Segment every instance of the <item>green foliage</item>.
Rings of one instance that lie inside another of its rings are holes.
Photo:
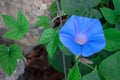
[[[106,48],[105,49],[109,51],[113,51],[118,50],[120,49],[120,31],[114,28],[108,28],[110,29],[105,29],[104,32],[107,44],[106,43]]]
[[[120,75],[119,77],[120,71],[119,67],[120,69],[120,51],[118,52],[117,52],[104,60],[100,65],[99,68],[99,73],[103,76],[105,80],[120,80]]]
[[[38,27],[41,26],[44,28],[45,28],[45,29],[50,27],[50,20],[48,16],[38,16],[39,19],[41,19],[37,21],[35,25]]]
[[[28,21],[24,15],[23,15],[21,11],[18,12],[17,21],[12,17],[8,15],[2,15],[3,20],[5,24],[8,28],[11,28],[11,30],[7,31],[3,36],[6,38],[13,40],[20,40],[22,38],[24,38],[22,37],[26,34],[24,33],[27,33],[29,29],[29,25]]]
[[[55,53],[58,47],[59,47],[59,49],[65,53],[67,55],[71,55],[71,53],[72,52],[68,51],[68,49],[64,47],[64,46],[59,40],[59,38],[58,31],[54,29],[50,28],[46,29],[45,29],[42,34],[39,41],[39,44],[45,44],[46,46],[47,51],[50,57],[52,57]]]
[[[91,17],[101,18],[102,17],[100,13],[97,9],[96,9],[92,7],[96,7],[100,2],[100,0],[88,0],[90,1],[86,0],[60,0],[61,2],[61,7],[64,12],[69,15],[77,15]]]
[[[57,49],[55,53],[52,58],[49,56],[48,57],[49,63],[57,70],[61,72],[64,72],[63,63],[62,57],[62,53],[61,50]],[[72,62],[74,62],[74,56],[73,55],[67,56],[69,55],[65,55],[65,60],[66,58],[65,62],[66,60],[66,68],[68,73],[69,68],[73,67],[72,66]]]
[[[44,30],[40,38],[39,43],[39,44],[43,44],[53,40],[55,36],[55,32],[56,33],[54,29],[50,28],[49,28],[45,30]]]
[[[109,5],[110,0],[101,0],[101,2],[105,3],[105,4]]]
[[[114,25],[111,24],[107,22],[103,24],[103,29],[114,28]]]
[[[118,13],[119,16],[120,13],[120,0],[113,0],[114,8]]]
[[[5,24],[8,28],[16,28],[17,24],[17,22],[12,16],[6,15],[2,15],[3,20]]]
[[[46,48],[49,55],[51,58],[53,56],[57,48],[57,42],[59,41],[58,37],[59,39],[58,34],[54,29],[50,28],[47,29],[45,29],[42,34],[39,41],[39,44],[46,44],[47,42],[47,44]]]
[[[99,76],[96,69],[93,70],[93,71],[84,76],[83,76],[81,80],[100,80]]]
[[[56,17],[57,15],[57,7],[55,2],[54,0],[51,4],[49,9],[52,16],[52,17]]]
[[[68,80],[81,80],[81,75],[79,71],[78,62],[74,67],[69,73],[68,76]]]
[[[120,30],[120,22],[119,20],[117,24],[116,22],[115,28],[119,30]]]
[[[89,59],[94,63],[88,66],[99,66],[98,71],[95,69],[93,70],[84,64],[80,63],[78,67],[78,63],[74,66],[75,60],[75,56],[60,42],[59,37],[59,31],[60,27],[58,28],[50,28],[50,26],[51,22],[49,17],[47,16],[38,16],[39,20],[35,23],[36,27],[43,27],[44,30],[40,38],[39,43],[40,44],[44,44],[45,47],[48,53],[48,60],[51,65],[57,70],[61,72],[64,72],[62,57],[62,53],[66,54],[65,55],[66,66],[67,70],[68,80],[120,80],[120,75],[119,77],[120,71],[120,45],[120,0],[59,0],[60,4],[59,3],[61,10],[62,14],[67,14],[65,15],[69,17],[72,15],[84,16],[86,17],[99,18],[104,25],[103,25],[106,42],[107,43],[105,49],[100,52],[98,53],[100,54],[94,54],[93,56],[87,57]],[[19,40],[24,37],[24,36],[29,30],[29,25],[28,21],[21,11],[19,11],[16,19],[11,16],[7,15],[1,15],[4,23],[10,30],[6,32],[3,36],[6,38],[13,40]],[[14,44],[8,47],[4,45],[0,45],[0,66],[9,76],[12,75],[18,64],[18,59],[19,59],[23,60],[23,56],[22,51],[19,46],[18,46]],[[49,8],[51,17],[54,18],[57,16],[57,7],[55,1],[53,1]],[[69,69],[72,68],[73,66],[73,68],[69,73]],[[68,20],[66,18],[63,22],[63,24],[65,20]],[[99,11],[100,8],[101,14]],[[100,77],[98,74],[99,71]],[[111,5],[112,3],[113,1],[113,5]],[[103,18],[101,18],[102,16],[103,14]]]
[[[109,23],[114,24],[118,21],[118,17],[116,11],[113,10],[109,8],[100,8],[101,11],[104,17]]]
[[[22,51],[19,46],[18,46],[14,44],[12,45],[11,45],[8,47],[4,45],[0,45],[0,64],[3,70],[4,71],[10,76],[14,71],[16,68],[18,64],[17,61],[17,59],[22,59],[23,61],[23,56]]]
[[[120,22],[120,10],[119,3],[120,5],[120,0],[113,0],[114,8],[114,10],[110,9],[111,8],[107,8],[103,7],[105,8],[100,8],[101,11],[104,17],[109,23],[114,24],[118,23],[119,20]]]
[[[54,40],[52,40],[48,43],[46,47],[47,51],[51,58],[55,53],[57,48],[57,39],[55,37]]]
[[[101,18],[102,16],[100,12],[98,11],[100,10],[94,9],[90,9],[88,10],[87,10],[85,15],[84,14],[81,16],[85,16],[94,18]]]
[[[79,64],[79,68],[80,70],[81,76],[83,76],[87,74],[93,70],[84,64]]]

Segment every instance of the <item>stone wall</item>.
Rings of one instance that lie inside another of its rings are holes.
[[[31,23],[34,23],[36,21],[37,17],[37,16],[42,15],[48,15],[48,9],[50,4],[52,0],[0,0],[0,14],[8,14],[14,16],[16,16],[18,11],[20,10],[23,11],[23,12],[28,18]],[[0,26],[2,24],[1,21],[1,17],[0,20]]]

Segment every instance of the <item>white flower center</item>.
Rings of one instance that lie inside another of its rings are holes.
[[[81,45],[85,44],[87,41],[87,39],[85,35],[78,35],[75,40],[76,40],[77,43]]]

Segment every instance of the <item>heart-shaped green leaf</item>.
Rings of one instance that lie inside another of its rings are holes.
[[[100,8],[101,11],[104,17],[107,21],[108,22],[112,24],[113,24],[117,23],[118,19],[118,17],[116,11],[108,8]]]
[[[11,45],[8,47],[4,45],[0,45],[0,64],[3,70],[4,71],[10,76],[14,71],[16,69],[18,62],[17,64],[17,59],[22,59],[23,61],[23,56],[22,51],[19,46],[18,46],[14,44],[12,45]]]
[[[98,10],[93,7],[95,7],[99,4],[101,0],[88,0],[90,1],[86,0],[60,0],[61,4],[61,7],[64,12],[69,15],[78,15],[82,16],[91,17],[101,18],[102,17],[100,12]]]
[[[93,70],[93,71],[82,77],[82,80],[100,80],[100,78],[99,77],[96,69]]]
[[[117,52],[104,60],[103,61],[100,65],[98,69],[100,74],[103,76],[104,80],[120,80],[120,75],[119,77],[120,73],[120,51],[118,52]]]
[[[53,56],[53,57],[48,56],[49,63],[57,70],[61,72],[64,72],[63,64],[62,55],[62,51],[59,49],[57,49],[54,55]],[[76,61],[74,59],[74,55],[68,55],[70,56],[66,55],[65,56],[65,60],[66,58],[65,63],[66,61],[66,68],[68,73],[69,69],[70,68],[73,66],[72,62]]]
[[[46,48],[49,55],[51,57],[54,55],[57,48],[57,44],[59,39],[58,34],[58,32],[51,28],[47,28],[49,29],[45,29],[42,34],[39,41],[39,44],[46,44],[47,45]]]
[[[51,40],[47,45],[46,48],[49,55],[51,57],[55,54],[57,47],[57,41],[54,41],[57,39],[53,39],[55,40]]]
[[[114,7],[117,12],[118,10],[118,14],[120,14],[120,0],[113,0]]]
[[[112,28],[108,28],[110,29],[105,29],[104,32],[107,44],[106,45],[105,49],[109,51],[113,51],[118,50],[120,49],[120,31],[116,29]]]

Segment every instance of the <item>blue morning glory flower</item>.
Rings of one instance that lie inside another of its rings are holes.
[[[73,16],[70,17],[61,29],[59,33],[59,36],[60,40],[64,45],[65,46],[74,54],[76,55],[80,55],[86,57],[98,52],[104,48],[106,43],[103,32],[102,26],[99,20],[94,18],[91,18],[81,17],[73,15]]]

